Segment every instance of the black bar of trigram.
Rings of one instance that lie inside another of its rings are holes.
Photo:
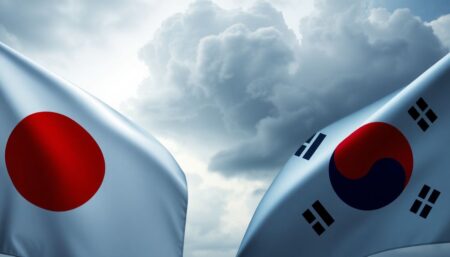
[[[303,213],[303,216],[307,222],[311,224],[314,220],[315,221],[316,218],[312,212],[309,209],[307,210]]]
[[[306,148],[306,145],[302,145],[296,152],[295,154],[298,158]]]
[[[422,204],[422,202],[418,200],[415,200],[413,204],[410,209],[411,212],[416,214],[419,210]]]
[[[334,223],[334,219],[323,206],[319,201],[317,201],[312,205],[314,209],[319,215],[325,223],[329,226]]]
[[[412,107],[408,110],[409,115],[415,120],[417,120],[420,116],[420,114],[414,106]]]
[[[303,157],[304,159],[309,160],[318,148],[324,139],[325,139],[326,135],[319,133],[319,134],[315,140],[313,142],[311,146],[310,146],[308,150]]]
[[[426,185],[424,185],[421,190],[419,194],[419,197],[423,199],[425,199],[428,194],[429,190],[430,192],[430,187]]]
[[[428,105],[425,100],[421,97],[416,101],[417,106],[423,111],[425,111],[428,107]]]
[[[431,109],[427,111],[425,115],[433,124],[437,119],[437,115],[433,112],[433,109],[432,111]]]
[[[425,206],[422,210],[420,214],[421,217],[426,219],[428,216],[432,208],[430,205],[425,205]]]
[[[437,200],[440,194],[440,192],[436,190],[433,190],[433,191],[428,200],[430,203],[434,204]]]
[[[311,227],[314,229],[314,230],[319,236],[325,232],[325,228],[318,222],[316,223]]]

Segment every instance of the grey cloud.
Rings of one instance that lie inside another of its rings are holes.
[[[258,183],[253,181],[227,180],[222,182],[221,186],[212,185],[210,180],[200,173],[188,173],[187,179],[190,186],[189,193],[189,204],[187,218],[186,235],[184,256],[189,257],[226,257],[235,256],[249,219],[261,198],[264,190],[262,186]]]
[[[187,257],[198,256],[216,256],[222,252],[223,256],[231,256],[230,251],[235,245],[233,244],[234,240],[228,235],[222,231],[224,226],[221,221],[222,216],[225,211],[227,191],[223,190],[205,185],[205,184],[199,176],[191,174],[188,178],[191,189],[189,193],[189,199],[190,199],[187,218],[186,237],[185,252]],[[212,255],[208,255],[210,250],[215,253]]]
[[[450,50],[450,14],[439,17],[438,19],[437,19],[429,23],[436,35],[446,47]]]
[[[210,148],[250,135],[256,131],[255,125],[269,113],[277,111],[267,97],[274,83],[282,83],[290,77],[288,66],[294,63],[295,54],[294,50],[297,40],[293,32],[288,29],[280,13],[266,3],[259,3],[248,10],[225,10],[208,1],[197,1],[190,5],[186,13],[176,15],[166,20],[153,39],[141,52],[142,59],[147,63],[151,76],[141,85],[138,97],[132,100],[127,106],[137,119],[141,120],[154,130],[180,139],[193,138],[192,146],[198,145],[195,141],[207,142]]]
[[[252,31],[243,24],[235,24],[216,36],[209,36],[201,40],[198,49],[197,61],[194,74],[203,90],[205,95],[213,101],[223,115],[225,123],[247,130],[252,130],[257,123],[269,113],[276,111],[272,102],[268,99],[274,85],[283,83],[290,76],[287,67],[293,60],[293,52],[283,40],[281,33],[273,27],[262,28]]]
[[[404,86],[437,60],[444,52],[440,43],[429,28],[405,9],[390,13],[383,9],[374,9],[366,16],[360,5],[353,9],[347,9],[340,13],[323,10],[315,16],[301,20],[300,32],[302,36],[302,43],[299,47],[299,69],[290,87],[274,87],[274,92],[270,98],[279,111],[278,115],[269,115],[260,121],[256,135],[232,148],[219,152],[212,160],[210,167],[226,174],[235,174],[244,171],[254,177],[256,173],[263,174],[278,169],[295,150],[296,146],[316,130],[396,89]]]
[[[270,176],[286,161],[300,143],[317,129],[405,85],[445,54],[446,50],[431,28],[408,10],[402,9],[391,12],[381,8],[371,9],[365,2],[320,0],[316,2],[316,13],[301,20],[299,30],[302,39],[297,39],[294,33],[286,25],[281,14],[268,3],[257,3],[250,10],[225,10],[208,1],[198,1],[191,5],[185,13],[178,14],[164,22],[152,41],[142,50],[142,58],[148,65],[151,77],[140,86],[140,93],[131,103],[130,113],[147,123],[154,131],[168,134],[181,140],[191,137],[193,148],[206,148],[210,152],[216,149],[218,153],[211,157],[209,168],[228,176],[241,175],[253,178]]]
[[[37,49],[41,50],[46,49],[62,49],[67,50],[74,46],[89,43],[96,40],[97,37],[109,31],[137,21],[144,13],[144,4],[139,1],[111,0],[113,1],[94,1],[84,0],[80,1],[60,0],[26,1],[18,0],[2,0],[0,3],[0,40],[18,48]],[[100,44],[100,40],[95,42]]]

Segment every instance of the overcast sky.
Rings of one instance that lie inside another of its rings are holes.
[[[0,40],[111,105],[152,133],[171,151],[187,175],[189,190],[189,204],[185,251],[185,257],[233,257],[254,210],[273,177],[299,144],[316,130],[407,84],[450,50],[450,3],[446,0],[381,0],[365,1],[343,0],[274,0],[265,2],[245,0],[188,1],[176,0],[157,1],[153,0],[44,0],[38,1],[0,0]]]

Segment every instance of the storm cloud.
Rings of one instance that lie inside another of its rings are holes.
[[[285,23],[282,14],[268,3],[260,1],[247,10],[225,10],[209,1],[196,1],[187,10],[166,20],[150,42],[141,50],[141,58],[149,67],[150,77],[140,85],[139,95],[131,101],[130,113],[156,131],[184,141],[191,136],[193,148],[214,151],[209,162],[209,169],[228,176],[240,176],[260,178],[273,174],[289,157],[298,145],[318,129],[407,84],[447,52],[446,17],[427,23],[406,9],[400,9],[390,12],[382,8],[370,8],[368,2],[340,1],[316,1],[314,13],[301,20],[298,30],[299,38]]]

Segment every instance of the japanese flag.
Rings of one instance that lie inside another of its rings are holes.
[[[450,242],[450,59],[449,54],[405,88],[318,132],[301,144],[275,180],[259,205],[243,240],[237,256],[241,257],[362,257],[392,249],[415,245]]]
[[[2,157],[0,163],[0,253],[24,257],[182,257],[187,200],[185,176],[171,155],[153,138],[136,127],[123,117],[107,106],[83,91],[54,76],[4,45],[0,43],[0,149]]]

